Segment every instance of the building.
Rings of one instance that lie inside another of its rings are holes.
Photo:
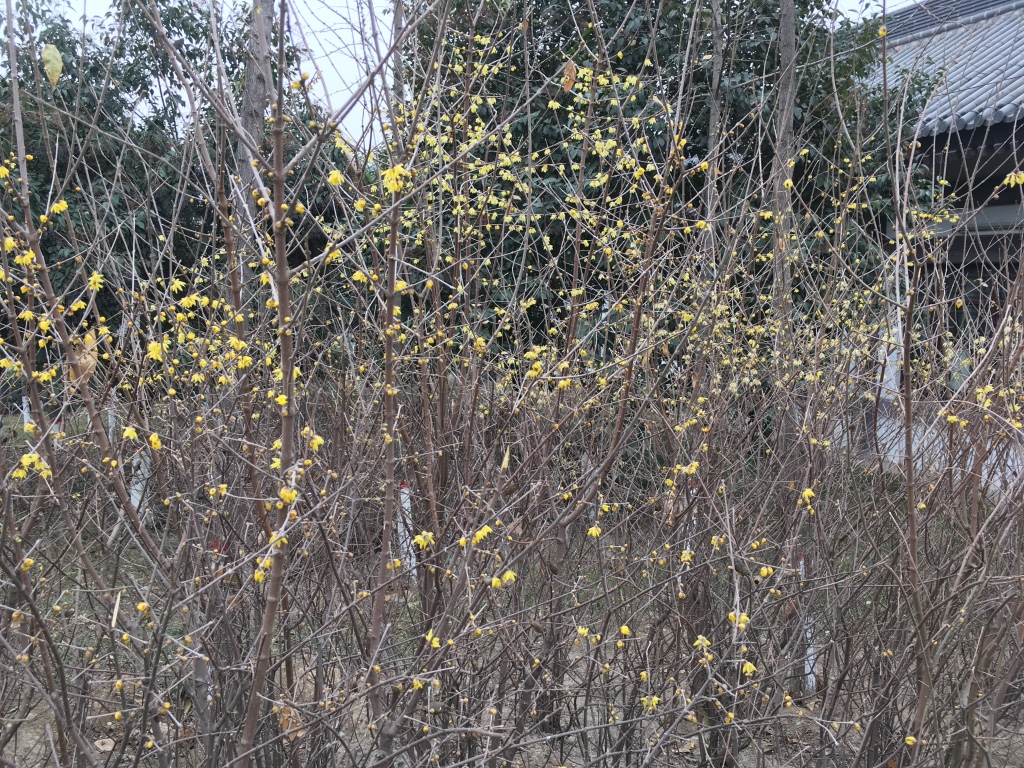
[[[937,222],[932,228],[939,237],[943,278],[951,295],[963,293],[968,300],[954,319],[957,328],[984,336],[995,328],[1007,298],[1007,288],[1015,281],[1024,228],[1023,188],[1014,177],[1024,165],[1024,2],[1001,0],[934,0],[899,10],[887,19],[890,83],[898,82],[917,116],[910,123],[912,134],[902,144],[908,146],[917,138],[916,157],[928,167],[947,199],[956,219]]]
[[[993,417],[975,406],[977,381],[970,376],[998,330],[1022,316],[1024,295],[1017,285],[1024,233],[1024,0],[932,0],[901,9],[886,18],[886,75],[894,124],[902,126],[894,144],[899,150],[903,175],[913,168],[916,184],[907,186],[903,220],[889,229],[893,244],[908,260],[926,264],[921,288],[928,292],[937,314],[923,321],[932,348],[948,355],[946,385],[920,393],[918,415],[913,426],[915,465],[926,474],[966,476],[976,496],[997,496],[1020,486],[1024,472],[1024,434],[1007,420],[995,437],[953,450],[944,415],[953,403],[962,418],[984,420]],[[887,466],[898,468],[904,460],[904,427],[900,403],[901,349],[889,349],[883,391],[891,394],[873,422],[873,442]],[[912,192],[931,188],[931,199]]]

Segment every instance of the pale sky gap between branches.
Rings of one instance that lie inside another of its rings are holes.
[[[366,0],[292,0],[293,23],[301,35],[322,78],[317,86],[320,96],[328,101],[333,110],[340,108],[365,78],[367,60],[376,61],[376,53],[368,54],[366,48],[370,30],[369,9]],[[79,25],[86,19],[94,18],[106,13],[111,7],[109,0],[67,0],[68,15]],[[359,137],[372,122],[370,102],[364,98],[363,102],[351,111],[342,122],[343,132],[352,137]],[[859,18],[878,14],[882,8],[879,0],[835,0],[840,12]],[[385,0],[375,0],[374,5],[382,52],[386,49],[390,34],[390,4]],[[911,5],[916,0],[895,0],[887,5],[889,11]]]

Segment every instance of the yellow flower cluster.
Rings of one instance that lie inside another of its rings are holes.
[[[410,174],[409,170],[400,163],[385,170],[382,176],[382,182],[385,189],[392,194],[396,194],[402,191]]]
[[[23,479],[27,477],[29,470],[35,471],[43,478],[48,478],[52,476],[52,472],[46,461],[37,452],[29,452],[22,455],[17,465],[14,469],[11,474],[14,479]]]
[[[421,550],[424,550],[435,544],[435,538],[433,533],[429,531],[423,531],[412,538],[414,542]]]

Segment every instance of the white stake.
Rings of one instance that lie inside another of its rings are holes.
[[[805,693],[814,694],[816,690],[816,650],[813,641],[813,621],[808,610],[804,617],[804,632],[807,647],[805,657]],[[801,581],[806,581],[806,571],[804,558],[801,554],[799,562]]]
[[[414,535],[414,529],[411,511],[411,492],[406,482],[402,482],[399,491],[399,515],[395,525],[397,557],[402,561],[404,572],[410,573],[414,572],[416,559],[413,539]]]

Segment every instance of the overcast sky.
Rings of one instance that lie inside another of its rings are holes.
[[[376,63],[379,59],[376,53],[368,54],[364,37],[369,41],[372,29],[370,8],[366,0],[335,0],[331,3],[320,0],[293,0],[294,17],[300,21],[305,41],[323,78],[318,87],[334,109],[339,109],[365,79],[367,62]],[[378,43],[381,54],[387,51],[391,34],[389,0],[372,0],[378,35]],[[343,121],[344,128],[352,135],[359,135],[365,126],[368,117],[364,109],[354,109]]]

